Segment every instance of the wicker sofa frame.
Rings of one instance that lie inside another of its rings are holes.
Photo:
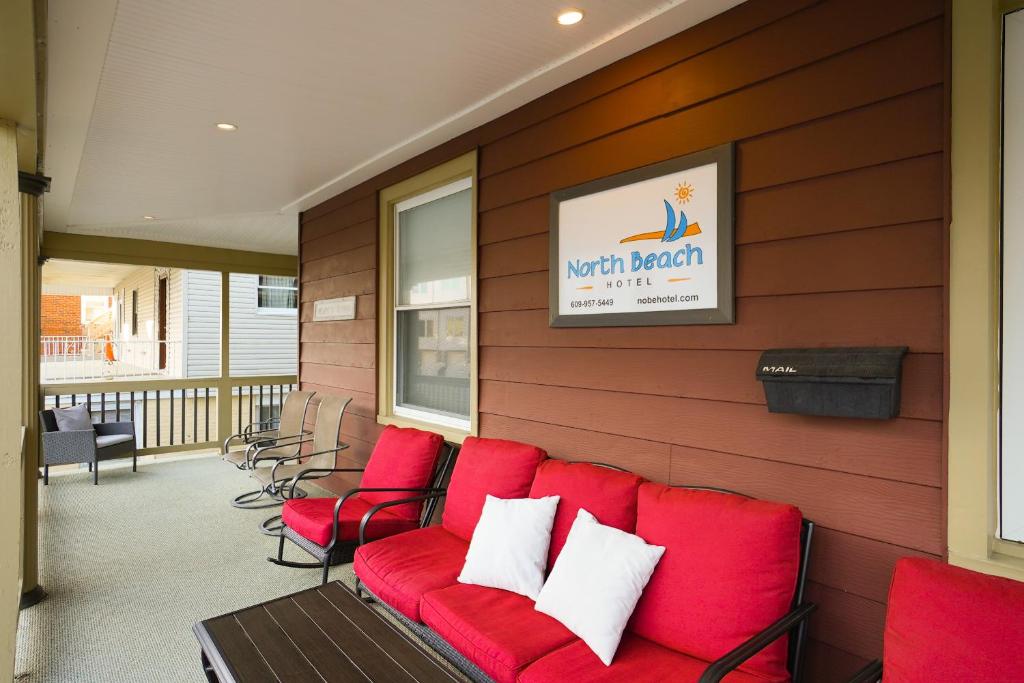
[[[49,467],[53,465],[88,463],[92,472],[94,485],[98,485],[99,461],[132,456],[132,471],[137,472],[137,447],[133,422],[109,422],[93,423],[92,429],[84,430],[62,431],[58,429],[56,419],[52,410],[44,410],[39,412],[43,452],[43,475],[44,485],[48,485]],[[131,439],[100,447],[97,443],[97,436],[131,435]]]
[[[811,546],[815,524],[809,520],[802,519],[799,565],[795,592],[790,611],[784,616],[745,642],[711,663],[699,679],[699,683],[718,683],[744,662],[784,635],[790,635],[787,665],[793,683],[801,683],[803,654],[807,635],[807,618],[816,608],[816,604],[803,601]],[[426,625],[412,620],[380,599],[364,586],[357,575],[355,589],[358,596],[381,607],[387,614],[417,636],[428,646],[449,662],[474,683],[493,683],[493,679],[438,634]],[[673,488],[714,491],[751,498],[745,494],[718,487],[681,485]],[[616,466],[593,462],[589,464],[622,471],[629,471]],[[858,683],[867,683],[878,679],[858,679]]]

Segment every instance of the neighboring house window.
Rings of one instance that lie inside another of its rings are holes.
[[[133,337],[138,336],[138,294],[137,290],[132,290],[131,299],[131,333]]]
[[[389,423],[425,423],[443,428],[449,438],[459,438],[476,430],[476,359],[475,292],[476,270],[475,209],[475,154],[470,154],[382,192],[381,265],[382,314],[379,323],[381,327],[380,420]]]
[[[264,275],[260,275],[258,280],[257,295],[257,307],[259,313],[283,313],[294,314],[298,307],[298,286],[296,277]]]

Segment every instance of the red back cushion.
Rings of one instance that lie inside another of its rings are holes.
[[[890,590],[884,639],[884,680],[888,683],[935,681],[1005,681],[1022,680],[1024,670],[1024,583],[982,574],[926,558],[902,558],[897,563]]]
[[[412,428],[402,428],[387,426],[380,436],[368,461],[360,483],[360,488],[427,488],[431,486],[433,476],[444,441],[442,435]],[[358,496],[372,505],[417,495],[413,492],[363,492]],[[388,508],[389,512],[403,519],[412,520],[418,519],[422,508],[421,502],[403,504]]]
[[[442,524],[450,532],[466,540],[470,540],[481,513],[485,498],[488,494],[505,499],[523,498],[527,496],[539,463],[547,457],[545,451],[537,447],[517,442],[497,439],[471,437],[465,439],[458,455],[446,496]]]
[[[638,635],[678,651],[710,661],[717,659],[773,623],[789,611],[795,590],[800,558],[801,512],[793,506],[718,492],[671,488],[660,484],[646,483],[639,488],[637,534],[649,543],[667,547],[634,612],[629,628]],[[787,638],[781,638],[744,663],[739,669],[773,680],[786,680]]]
[[[600,523],[633,533],[636,525],[637,503],[637,492],[642,480],[638,475],[584,463],[571,463],[560,460],[551,459],[541,462],[530,490],[530,497],[537,498],[559,494],[560,498],[552,530],[548,566],[552,567],[565,542],[578,510],[582,507],[595,516]]]

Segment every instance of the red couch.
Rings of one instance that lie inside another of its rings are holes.
[[[521,443],[471,437],[464,442],[447,491],[442,524],[401,534],[360,546],[353,559],[359,590],[368,592],[474,680],[533,683],[563,681],[569,675],[581,681],[690,681],[782,682],[797,677],[805,620],[814,606],[802,603],[802,588],[812,527],[794,507],[715,490],[675,488],[645,481],[637,475],[605,466],[549,460],[541,449]],[[549,571],[560,552],[578,510],[583,506],[603,523],[636,534],[667,549],[635,610],[611,667],[605,667],[581,640],[552,618],[533,609],[533,601],[515,593],[456,582],[487,493],[502,498],[561,496],[552,532]]]
[[[854,677],[853,681],[865,683],[883,680],[887,683],[942,683],[949,682],[1000,683],[1024,679],[1024,583],[983,574],[924,558],[903,558],[897,562],[890,590],[886,619],[883,661],[872,663]]]

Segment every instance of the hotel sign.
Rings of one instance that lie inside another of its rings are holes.
[[[729,144],[553,193],[551,197],[549,292],[550,324],[554,327],[631,326],[734,323],[733,238],[733,148]]]

